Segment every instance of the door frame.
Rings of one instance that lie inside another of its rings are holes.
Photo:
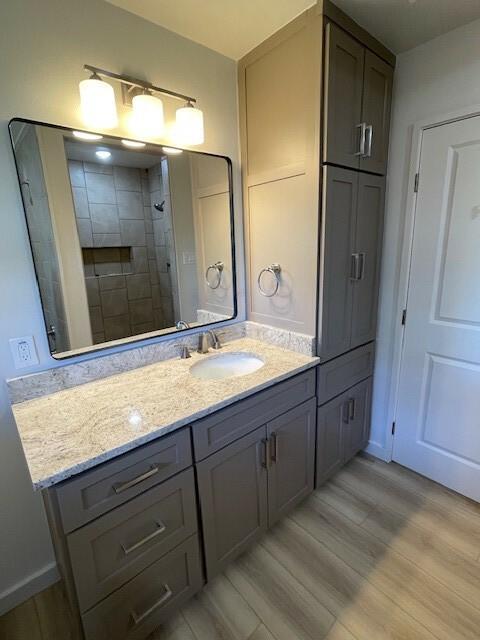
[[[404,227],[400,255],[400,267],[397,279],[397,288],[398,292],[394,318],[392,372],[389,388],[385,445],[385,459],[388,463],[393,460],[393,454],[394,436],[392,427],[397,418],[400,378],[404,352],[404,343],[405,327],[401,322],[403,310],[408,308],[408,299],[415,224],[417,209],[417,194],[415,190],[415,179],[420,167],[423,135],[426,130],[455,122],[475,117],[480,116],[480,104],[449,112],[418,121],[412,127],[412,141],[408,169],[408,177],[406,189]]]

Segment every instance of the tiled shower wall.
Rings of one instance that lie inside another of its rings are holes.
[[[155,247],[151,194],[147,170],[141,169],[69,160],[69,169],[78,230],[84,261],[85,276],[93,340],[97,343],[164,328],[173,324],[173,304],[167,264],[158,263]]]

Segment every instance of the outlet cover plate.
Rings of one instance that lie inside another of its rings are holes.
[[[26,336],[22,337],[9,339],[10,348],[15,366],[17,369],[29,367],[39,364],[39,361],[33,336]]]

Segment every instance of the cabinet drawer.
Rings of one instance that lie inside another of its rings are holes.
[[[62,522],[65,533],[69,532],[129,500],[133,497],[168,478],[191,465],[192,460],[189,429],[184,429],[169,435],[165,436],[147,445],[138,448],[112,461],[99,466],[59,485],[56,490]]]
[[[372,375],[374,364],[375,343],[371,342],[322,365],[317,368],[317,400],[319,405],[323,404],[364,379]]]
[[[143,640],[160,624],[201,588],[203,581],[200,558],[198,536],[194,535],[165,556],[151,565],[125,585],[82,616],[86,640]]]
[[[315,395],[315,370],[310,370],[265,390],[196,422],[192,429],[194,448],[195,461],[201,460],[295,406],[302,403]]]
[[[67,536],[67,540],[80,608],[83,612],[125,583],[178,544],[197,531],[196,501],[193,469],[191,468],[151,489],[127,503]]]

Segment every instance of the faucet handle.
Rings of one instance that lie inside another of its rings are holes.
[[[215,333],[213,330],[209,331],[212,339],[212,347],[214,350],[218,350],[222,348],[222,345],[219,338],[219,334]]]
[[[182,359],[186,359],[191,358],[191,355],[189,347],[186,345],[179,345],[180,353],[180,358]]]

